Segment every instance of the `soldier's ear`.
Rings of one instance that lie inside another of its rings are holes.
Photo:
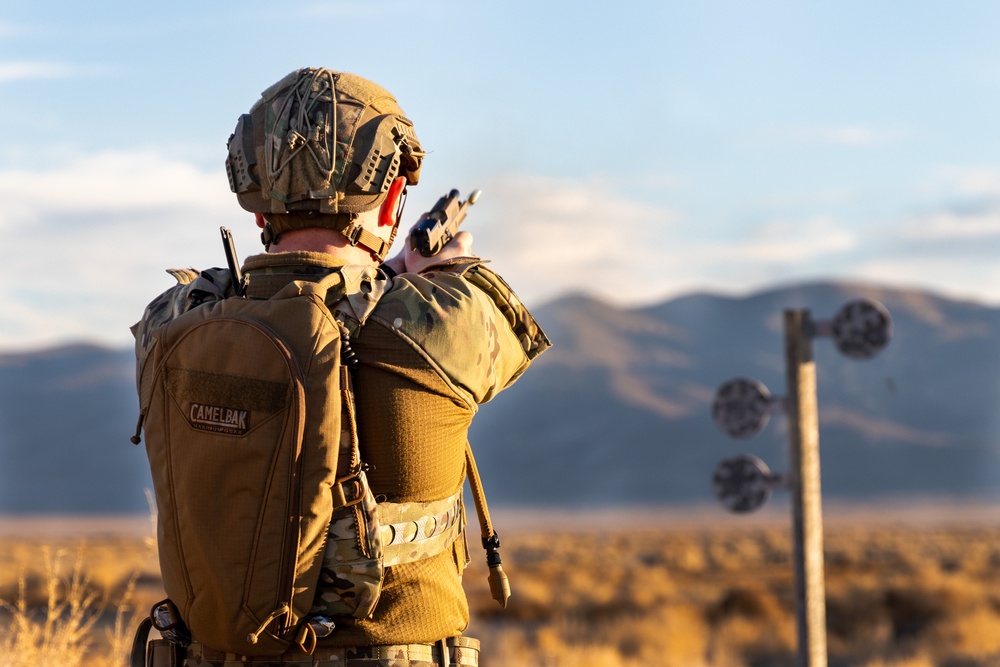
[[[255,214],[255,220],[258,227],[262,229],[266,227],[267,223],[262,213],[257,211]]]
[[[381,205],[379,212],[379,227],[396,225],[399,221],[405,201],[405,190],[407,183],[407,179],[403,176],[398,176],[390,186],[385,199]]]

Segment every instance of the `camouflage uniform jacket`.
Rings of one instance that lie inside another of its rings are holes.
[[[368,479],[378,499],[396,503],[431,502],[459,492],[465,479],[465,450],[468,428],[478,406],[512,383],[550,343],[533,318],[503,281],[478,260],[460,259],[432,267],[419,274],[404,273],[390,280],[379,273],[383,294],[350,342],[360,361],[355,381],[361,458],[372,466]],[[386,568],[380,600],[371,618],[337,620],[337,630],[320,644],[350,646],[431,642],[463,633],[470,616],[460,578],[469,556],[461,538],[449,550],[427,559]],[[135,328],[139,374],[148,352],[149,332],[190,308],[232,293],[227,270],[211,269],[203,272],[171,271],[179,283],[152,302]],[[243,269],[250,277],[250,296],[270,296],[291,280],[317,280],[333,270],[344,270],[344,262],[321,253],[292,252],[250,256]]]

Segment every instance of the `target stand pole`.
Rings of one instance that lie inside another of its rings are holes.
[[[792,497],[799,662],[800,667],[827,667],[823,536],[820,473],[818,413],[816,390],[816,370],[812,347],[812,325],[808,310],[785,310],[784,317],[790,446],[790,468],[789,479]]]

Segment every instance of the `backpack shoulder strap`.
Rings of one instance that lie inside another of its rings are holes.
[[[388,288],[388,279],[379,273],[376,267],[357,265],[347,265],[326,275],[318,281],[293,281],[277,292],[272,298],[291,298],[309,294],[313,294],[327,305],[341,323],[347,323],[349,331],[352,335],[356,333],[358,328],[365,323]]]
[[[290,282],[273,295],[271,299],[289,299],[312,294],[325,303],[329,304],[343,298],[346,294],[345,278],[340,271],[333,271],[317,281],[297,280]]]
[[[344,280],[344,291],[343,298],[336,302],[335,307],[343,320],[357,322],[358,327],[363,326],[387,290],[390,281],[373,266],[349,265],[340,270]],[[334,304],[333,300],[328,297],[327,304]],[[350,334],[357,333],[355,328]]]

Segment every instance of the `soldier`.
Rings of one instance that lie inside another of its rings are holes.
[[[512,383],[550,342],[505,283],[473,254],[469,232],[459,232],[437,256],[425,257],[406,245],[396,256],[385,260],[400,222],[407,187],[417,184],[424,155],[411,123],[388,92],[362,77],[320,68],[296,70],[264,92],[249,114],[242,116],[229,143],[228,173],[241,207],[255,215],[267,252],[246,259],[241,286],[227,270],[171,270],[179,283],[153,302],[135,328],[139,382],[151,373],[145,366],[156,332],[183,313],[244,290],[250,299],[268,299],[294,281],[319,281],[333,273],[342,273],[348,294],[338,306],[352,362],[357,441],[373,498],[401,516],[419,510],[439,525],[454,524],[451,536],[413,545],[408,556],[386,558],[368,614],[339,614],[335,601],[344,596],[344,582],[326,566],[335,540],[330,538],[313,608],[315,648],[308,658],[293,644],[280,661],[314,665],[421,665],[476,665],[479,642],[462,636],[470,617],[461,575],[469,557],[464,534],[463,482],[475,469],[467,464],[467,431],[478,406]],[[194,627],[185,665],[227,665],[227,651],[201,643]]]

